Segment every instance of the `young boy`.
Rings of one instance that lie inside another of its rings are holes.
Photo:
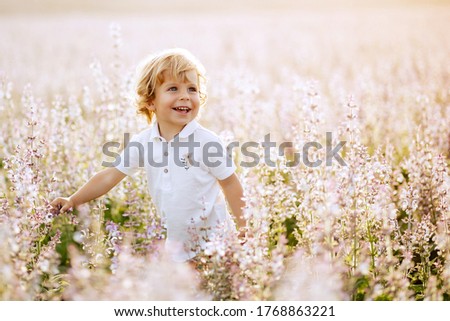
[[[140,70],[137,86],[137,104],[138,112],[145,115],[149,123],[156,117],[154,124],[148,129],[134,136],[116,161],[117,166],[105,169],[95,175],[73,195],[67,198],[59,197],[50,204],[63,212],[101,196],[109,191],[128,175],[134,175],[140,168],[146,171],[149,191],[158,212],[166,223],[167,231],[166,247],[175,261],[186,261],[196,256],[195,246],[203,248],[206,232],[212,233],[215,227],[220,225],[222,230],[234,230],[234,224],[227,210],[224,195],[239,227],[245,227],[242,211],[244,204],[242,187],[235,173],[235,167],[217,135],[196,123],[196,118],[206,99],[204,70],[202,65],[187,51],[182,49],[173,49],[161,52],[144,61]]]

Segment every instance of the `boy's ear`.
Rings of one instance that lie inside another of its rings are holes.
[[[155,111],[155,106],[153,102],[154,101],[149,101],[147,105],[147,109],[151,111]]]

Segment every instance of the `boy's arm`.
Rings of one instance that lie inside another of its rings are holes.
[[[243,199],[244,195],[242,186],[236,174],[234,173],[227,178],[223,180],[219,180],[219,184],[220,184],[223,190],[225,196],[233,214],[236,218],[237,225],[239,229],[243,232],[242,228],[246,226],[246,222],[243,216],[243,209],[245,206],[245,202]]]
[[[69,210],[69,209],[90,201],[101,196],[105,194],[109,191],[121,181],[127,175],[115,168],[108,168],[99,172],[92,177],[86,184],[81,187],[78,191],[68,198],[64,198],[60,197],[51,202],[50,205],[58,209],[62,212]]]

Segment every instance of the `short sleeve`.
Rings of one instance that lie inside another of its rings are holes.
[[[116,164],[118,164],[115,168],[127,175],[131,176],[140,170],[144,168],[144,157],[145,153],[144,146],[145,145],[140,142],[139,135],[134,135],[121,153],[116,160]]]
[[[203,164],[207,167],[209,172],[215,177],[219,180],[225,179],[232,175],[236,170],[232,155],[232,150],[227,150],[222,141],[218,138],[208,142],[203,146]]]

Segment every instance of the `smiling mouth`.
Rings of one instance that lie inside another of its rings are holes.
[[[187,113],[192,109],[186,106],[180,106],[178,107],[171,108],[174,110],[178,112],[185,113]]]

